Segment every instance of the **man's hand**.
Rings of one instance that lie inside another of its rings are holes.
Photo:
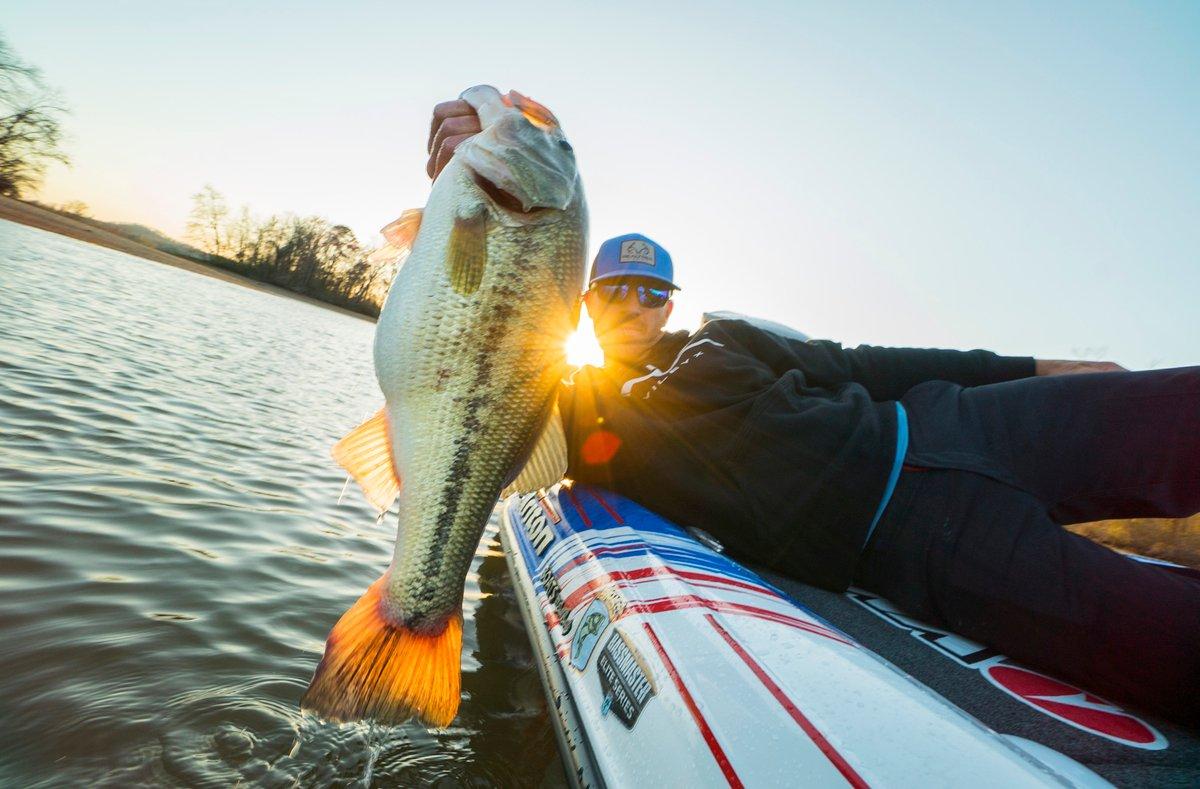
[[[440,103],[434,108],[427,148],[429,155],[427,166],[427,174],[434,180],[449,161],[456,147],[465,140],[481,131],[479,119],[474,108],[467,101],[459,99]]]
[[[1052,360],[1035,359],[1035,376],[1047,376],[1128,371],[1123,367],[1113,362],[1101,361]]]

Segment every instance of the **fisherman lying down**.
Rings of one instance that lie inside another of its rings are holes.
[[[1113,363],[1005,357],[989,352],[842,346],[832,341],[795,339],[743,319],[710,320],[693,332],[664,332],[677,286],[668,251],[644,235],[630,234],[604,241],[594,259],[583,299],[606,357],[603,367],[582,367],[559,392],[570,454],[569,477],[607,487],[679,523],[709,531],[738,556],[819,587],[842,592],[852,583],[886,597],[922,620],[954,631],[1113,700],[1132,703],[1184,722],[1200,723],[1200,574],[1134,561],[1064,529],[1062,525],[1110,518],[1190,516],[1200,510],[1200,367],[1130,372]],[[435,178],[458,145],[480,129],[468,103],[451,100],[434,108],[428,174]]]

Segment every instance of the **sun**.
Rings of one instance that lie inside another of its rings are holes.
[[[600,366],[603,362],[603,353],[595,337],[592,324],[586,313],[581,315],[577,329],[568,339],[566,345],[567,362],[573,366],[593,365]]]

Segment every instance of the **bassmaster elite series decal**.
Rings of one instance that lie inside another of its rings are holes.
[[[632,729],[648,701],[655,695],[656,689],[647,666],[637,651],[620,630],[614,630],[606,642],[597,659],[596,669],[604,699],[601,712],[614,714],[626,728]]]
[[[1126,746],[1148,750],[1160,750],[1168,747],[1168,740],[1153,727],[1114,704],[1069,684],[1015,664],[1004,654],[958,635],[934,627],[904,614],[887,600],[859,589],[851,589],[847,594],[854,601],[893,626],[909,631],[911,635],[961,666],[979,671],[991,684],[1018,701],[1075,728]]]

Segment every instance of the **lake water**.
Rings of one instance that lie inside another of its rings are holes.
[[[450,730],[329,724],[297,708],[335,620],[382,571],[390,559],[395,523],[379,524],[355,488],[337,503],[345,478],[328,457],[329,446],[381,403],[371,367],[372,323],[336,312],[230,284],[0,220],[0,786],[157,785],[221,786],[560,785],[564,780],[533,659],[510,589],[493,522],[484,536],[468,579],[464,601],[463,704]]]

